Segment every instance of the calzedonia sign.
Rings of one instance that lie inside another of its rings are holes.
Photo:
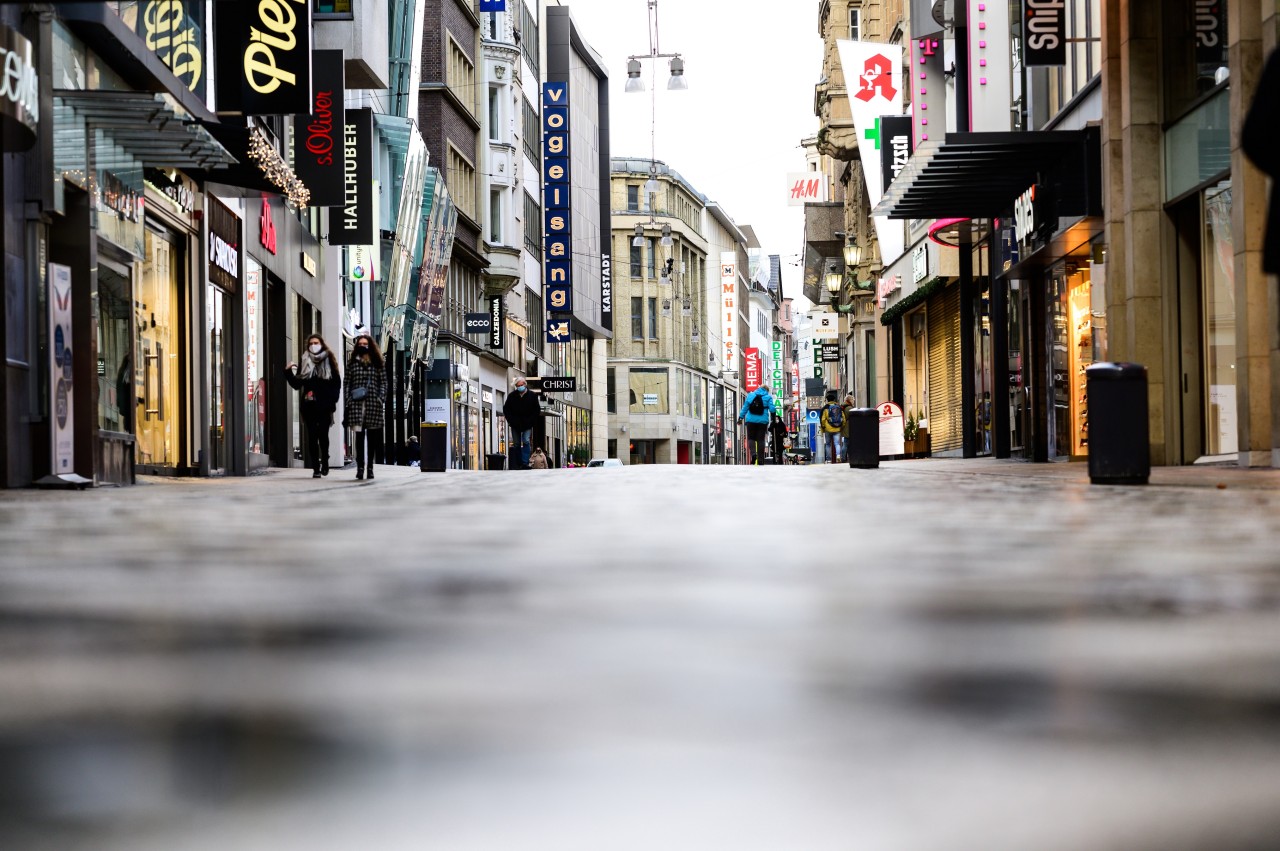
[[[562,82],[546,82],[543,88],[543,140],[544,220],[547,257],[544,266],[544,303],[547,316],[547,342],[569,342],[567,317],[554,314],[568,314],[573,312],[572,286],[571,209],[569,110],[569,84]]]
[[[372,245],[375,241],[374,227],[373,134],[373,114],[370,108],[347,110],[343,133],[343,197],[340,206],[331,208],[329,219],[329,242],[333,245]]]
[[[503,335],[505,320],[505,301],[502,295],[489,296],[488,303],[490,323],[488,345],[489,349],[503,349]]]
[[[342,50],[326,50],[313,52],[313,69],[314,87],[310,114],[294,125],[294,162],[297,175],[311,191],[310,205],[318,207],[337,206],[343,204],[345,163],[344,150],[345,109],[344,104],[344,55]]]
[[[217,76],[217,108],[219,113],[255,115],[304,115],[312,112],[311,0],[257,0],[253,2],[218,0],[214,5],[214,27]]]

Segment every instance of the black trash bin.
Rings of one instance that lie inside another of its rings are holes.
[[[506,469],[506,455],[499,453],[486,454],[486,470],[502,470]]]
[[[847,428],[846,453],[850,468],[877,468],[879,464],[880,449],[879,444],[879,413],[877,408],[857,408],[846,411]]]
[[[1150,472],[1150,457],[1147,368],[1141,364],[1104,362],[1091,365],[1086,370],[1088,457],[1090,479],[1093,484],[1148,484]]]
[[[420,424],[420,471],[425,472],[444,472],[447,468],[447,424],[426,422]]]

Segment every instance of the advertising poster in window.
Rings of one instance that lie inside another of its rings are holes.
[[[71,268],[51,262],[48,266],[49,291],[48,296],[49,334],[51,422],[52,434],[52,470],[55,475],[74,473],[74,407],[72,349]]]

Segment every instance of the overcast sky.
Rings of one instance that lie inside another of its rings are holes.
[[[803,208],[786,206],[786,174],[805,170],[801,140],[817,132],[812,95],[822,69],[816,0],[732,0],[658,0],[659,52],[683,55],[688,91],[667,91],[668,59],[642,60],[646,92],[625,95],[627,56],[650,53],[647,0],[568,0],[567,5],[583,36],[603,60],[610,75],[611,155],[663,160],[708,198],[719,203],[739,225],[752,225],[766,253],[782,255],[784,294],[800,296],[801,268],[795,264],[803,248]]]

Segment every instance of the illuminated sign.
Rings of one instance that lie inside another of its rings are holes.
[[[737,276],[736,271],[736,252],[727,251],[721,253],[720,261],[721,273],[721,305],[723,354],[723,370],[728,371],[734,370],[736,365],[735,338],[734,330],[737,318],[736,297]]]
[[[344,177],[345,161],[343,143],[343,130],[345,123],[344,90],[345,86],[343,50],[325,50],[313,52],[314,88],[311,111],[305,119],[295,122],[294,137],[294,160],[296,173],[311,191],[310,205],[317,207],[338,206],[344,202]]]
[[[237,113],[259,115],[307,115],[312,108],[311,0],[260,0],[251,4],[219,0],[214,8],[215,52],[217,64],[217,105],[219,113]]]
[[[374,222],[373,139],[373,114],[370,108],[347,110],[343,138],[343,200],[341,206],[331,209],[330,216],[329,240],[331,245],[373,245],[375,241]]]
[[[547,256],[544,266],[544,307],[549,314],[567,314],[573,312],[572,259],[572,239],[571,228],[572,214],[570,172],[569,96],[568,83],[548,82],[543,85],[542,118],[543,142],[544,228]],[[548,316],[546,342],[562,343],[570,340],[570,323],[562,317]]]
[[[762,358],[758,348],[750,347],[743,350],[745,361],[745,369],[743,387],[746,392],[751,392],[762,386]]]

